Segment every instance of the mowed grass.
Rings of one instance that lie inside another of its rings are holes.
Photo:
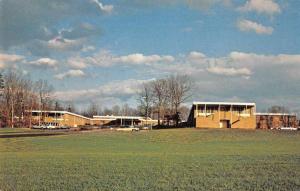
[[[155,130],[147,132],[116,132],[106,131],[44,137],[6,138],[0,139],[0,190],[117,190],[241,190],[300,190],[300,132],[222,129],[224,130],[172,129],[174,130]]]

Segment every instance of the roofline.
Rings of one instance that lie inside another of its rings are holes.
[[[83,118],[89,120],[100,120],[98,119],[105,120],[109,120],[124,119],[137,119],[146,121],[146,120],[150,121],[154,120],[149,117],[146,119],[145,117],[137,116],[114,116],[110,115],[106,116],[93,116],[93,118],[89,118],[78,114],[66,111],[58,111],[52,110],[48,111],[44,110],[43,111],[37,110],[33,110],[30,112],[44,113],[52,113],[67,114]],[[29,112],[31,111],[27,111]]]
[[[54,113],[67,114],[83,118],[89,120],[90,120],[92,119],[78,114],[66,111],[53,111],[55,110],[48,111],[32,110],[32,112],[45,113]]]
[[[239,105],[244,106],[242,105],[247,106],[256,106],[256,104],[255,103],[251,103],[235,102],[193,102],[193,105],[201,105],[199,104],[208,105],[232,105],[241,106]]]
[[[105,116],[93,116],[93,119],[101,118],[112,119],[135,119],[146,120],[146,118],[141,116],[118,116],[109,115]],[[148,117],[147,119],[150,120],[152,119]]]
[[[276,116],[298,116],[294,113],[255,113],[255,115],[264,115],[273,116],[271,115]]]

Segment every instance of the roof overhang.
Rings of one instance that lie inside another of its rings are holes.
[[[89,118],[84,116],[74,113],[66,111],[45,111],[37,110],[33,110],[30,112],[39,113],[47,113],[62,114],[67,114],[82,118],[89,120],[91,119]]]
[[[108,116],[93,116],[93,119],[107,119],[105,120],[111,119],[109,120],[123,119],[138,120],[146,120],[145,117],[137,116],[114,116],[110,115]],[[150,118],[147,119],[151,120]]]
[[[193,105],[223,105],[227,106],[225,105],[232,106],[230,105],[235,106],[254,106],[257,104],[253,103],[249,103],[237,102],[193,102]]]
[[[255,115],[260,116],[296,116],[296,114],[290,113],[255,113]]]

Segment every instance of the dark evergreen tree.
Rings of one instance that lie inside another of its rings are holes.
[[[0,90],[3,90],[5,86],[4,79],[3,80],[3,76],[0,72]]]

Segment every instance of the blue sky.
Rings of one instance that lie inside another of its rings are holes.
[[[136,95],[142,83],[177,73],[189,75],[195,83],[192,101],[252,101],[257,103],[259,111],[276,104],[285,106],[296,112],[300,112],[300,37],[300,1],[296,0],[142,0],[55,0],[51,1],[43,0],[0,0],[0,66],[2,70],[12,68],[23,71],[24,75],[30,75],[35,79],[47,79],[54,85],[56,98],[66,102],[71,101],[82,107],[92,101],[107,107],[117,104],[129,103],[134,106],[136,102]]]

